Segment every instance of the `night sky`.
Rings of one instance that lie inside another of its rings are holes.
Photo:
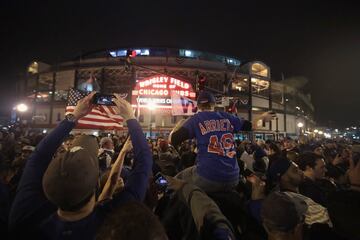
[[[272,68],[272,79],[281,80],[281,72],[286,77],[303,76],[309,80],[305,90],[311,93],[316,110],[316,119],[319,124],[341,127],[360,123],[360,98],[358,94],[360,87],[360,15],[356,6],[347,4],[342,1],[285,1],[218,1],[222,3],[209,3],[209,1],[101,1],[33,1],[0,0],[0,54],[1,58],[0,71],[0,115],[7,114],[15,102],[14,91],[16,79],[23,74],[28,64],[34,60],[52,64],[73,58],[88,51],[126,46],[161,46],[178,47],[211,52],[232,56],[244,61],[249,60],[262,60]]]

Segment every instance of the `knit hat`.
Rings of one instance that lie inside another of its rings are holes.
[[[98,144],[95,138],[91,136],[79,135],[74,139],[72,148],[68,151],[58,155],[49,165],[43,177],[43,189],[47,198],[61,209],[70,211],[75,210],[90,198],[94,192],[98,182],[99,172],[99,166],[97,156],[98,148],[99,150]]]

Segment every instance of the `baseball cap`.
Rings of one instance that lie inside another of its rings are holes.
[[[268,171],[268,177],[270,181],[274,183],[279,181],[280,177],[284,174],[285,174],[291,165],[291,161],[287,160],[289,159],[283,158],[281,157],[271,165],[270,169]]]
[[[201,91],[198,97],[197,102],[200,103],[215,103],[216,101],[214,96],[211,92],[205,91]]]
[[[288,232],[294,229],[297,225],[303,221],[306,210],[306,205],[301,205],[297,206],[296,202],[293,201],[289,196],[282,192],[275,191],[268,195],[264,200],[262,206],[261,212],[261,216],[264,225],[274,231],[284,232]]]
[[[62,153],[55,157],[49,165],[43,177],[43,189],[47,198],[61,209],[70,211],[75,209],[91,196],[93,194],[98,182],[99,172],[99,166],[97,156],[99,146],[94,136],[80,135],[75,137],[72,148],[68,151]]]

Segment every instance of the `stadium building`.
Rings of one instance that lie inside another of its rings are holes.
[[[35,127],[47,129],[53,127],[64,118],[67,97],[70,88],[89,91],[100,91],[104,93],[121,93],[135,108],[140,109],[139,121],[147,135],[155,136],[168,134],[178,120],[185,116],[174,114],[172,102],[172,92],[195,101],[198,89],[204,87],[217,95],[217,111],[230,111],[245,119],[252,120],[265,111],[272,110],[277,113],[277,118],[270,123],[258,123],[258,128],[254,133],[256,138],[268,139],[305,133],[315,125],[313,118],[314,110],[310,96],[302,93],[299,89],[271,78],[271,68],[261,61],[243,62],[236,58],[205,52],[187,49],[161,48],[124,48],[111,50],[93,52],[83,55],[76,60],[50,65],[40,62],[32,62],[28,68],[26,79],[18,81],[17,88],[18,101],[27,103],[30,111],[17,116],[29,122]],[[245,132],[237,136],[242,138],[248,136]]]

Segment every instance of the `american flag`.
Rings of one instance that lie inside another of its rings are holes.
[[[93,129],[110,130],[123,130],[123,119],[121,116],[117,115],[113,108],[114,107],[102,105],[95,105],[91,112],[82,118],[78,120],[77,128]],[[66,109],[66,114],[73,112],[78,101],[88,95],[91,92],[86,92],[74,89],[70,89]]]

